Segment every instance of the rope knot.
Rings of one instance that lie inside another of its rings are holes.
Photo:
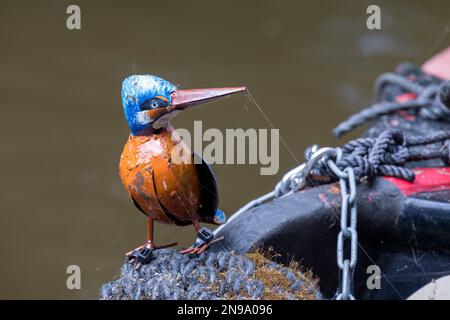
[[[409,181],[413,181],[415,177],[414,172],[410,169],[404,167],[408,162],[419,161],[434,159],[441,159],[445,164],[450,164],[450,131],[440,131],[434,132],[426,136],[420,136],[406,137],[403,131],[391,129],[383,132],[376,138],[361,138],[350,141],[341,148],[342,152],[342,156],[335,164],[341,171],[348,167],[353,168],[356,179],[367,178],[369,181],[380,175],[394,177]],[[312,171],[312,175],[329,177],[334,181],[339,180],[335,174],[328,166],[326,162],[323,161],[318,163]],[[312,156],[317,147],[311,146],[305,150],[305,158],[307,162]],[[438,148],[431,148],[431,146],[437,144]]]

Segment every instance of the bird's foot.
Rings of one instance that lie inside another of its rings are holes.
[[[197,238],[195,242],[191,247],[184,250],[181,250],[180,253],[185,254],[200,254],[206,250],[210,245],[219,241],[223,240],[224,236],[214,239],[214,235],[212,231],[204,227],[199,230],[199,231],[197,235]]]
[[[136,263],[136,269],[140,269],[138,268],[143,264],[147,264],[151,262],[153,255],[152,255],[154,250],[156,250],[171,247],[176,245],[177,243],[173,243],[166,245],[160,246],[158,247],[154,245],[152,241],[147,241],[146,243],[139,247],[133,250],[126,253],[126,258],[127,257],[130,263]]]

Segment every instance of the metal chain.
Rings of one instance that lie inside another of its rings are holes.
[[[336,300],[354,300],[353,289],[353,274],[357,261],[357,249],[358,245],[357,238],[358,237],[356,229],[357,225],[356,188],[356,181],[353,168],[348,167],[341,171],[335,163],[341,159],[343,152],[341,148],[318,148],[317,144],[311,148],[312,154],[308,161],[285,174],[273,191],[262,196],[250,202],[235,213],[228,221],[229,222],[238,215],[271,200],[302,190],[306,186],[308,176],[316,165],[321,162],[326,163],[329,168],[339,179],[342,199],[340,221],[340,230],[337,240],[337,262],[340,272],[340,287],[338,288]],[[350,240],[350,257],[344,259],[345,253],[345,240]],[[216,234],[223,226],[215,230]]]
[[[316,165],[320,162],[326,161],[328,158],[332,158],[336,157],[336,150],[338,149],[328,147],[319,149],[317,145],[315,145],[311,148],[312,154],[309,160],[305,163],[287,173],[277,185],[275,188],[275,197],[279,197],[296,192],[303,189],[306,185],[308,176]]]
[[[338,168],[333,160],[329,159],[327,165],[339,179],[341,194],[341,205],[340,228],[337,241],[337,262],[340,272],[340,286],[337,293],[336,300],[354,300],[353,289],[353,275],[357,260],[358,237],[357,230],[357,211],[356,198],[357,194],[355,174],[353,168],[348,167],[343,170]],[[350,242],[350,256],[345,259],[345,244],[346,240]],[[337,148],[337,154],[336,161],[339,161],[342,156],[342,150]]]
[[[313,153],[309,160],[295,168],[285,174],[281,180],[276,186],[274,190],[251,201],[241,208],[227,220],[231,221],[242,213],[269,201],[295,192],[301,190],[306,186],[308,175],[314,167],[319,161],[325,161],[329,158],[335,158],[337,149],[328,147],[319,149],[317,145],[314,145],[311,149]],[[216,229],[215,233],[216,233],[225,225],[223,225]]]

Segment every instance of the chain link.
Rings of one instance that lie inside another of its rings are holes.
[[[357,260],[358,238],[357,229],[357,213],[356,198],[357,194],[355,174],[353,168],[349,167],[342,170],[335,164],[343,155],[342,149],[338,148],[325,148],[319,149],[315,145],[312,150],[313,154],[307,163],[302,165],[287,173],[280,182],[275,189],[275,197],[295,192],[304,188],[306,184],[306,179],[313,168],[320,161],[325,162],[332,172],[338,177],[341,191],[341,201],[340,230],[337,240],[337,263],[340,273],[340,287],[338,288],[336,300],[354,300],[353,289],[353,275]],[[345,247],[347,240],[350,244],[350,253],[349,257],[345,257]]]
[[[356,230],[357,224],[357,216],[356,195],[357,195],[355,174],[353,168],[348,167],[343,170],[338,168],[333,160],[329,159],[326,163],[332,171],[338,177],[341,191],[341,205],[340,228],[337,241],[337,264],[339,268],[341,279],[336,298],[338,300],[354,300],[353,289],[353,274],[357,261],[358,235]],[[345,245],[346,241],[350,241],[350,256],[345,258]],[[337,153],[336,162],[340,159],[342,152],[340,149]]]
[[[317,145],[314,145],[311,150],[312,150],[313,154],[307,162],[288,172],[277,185],[275,188],[275,197],[280,197],[303,189],[306,185],[308,176],[312,170],[318,162],[325,161],[329,158],[333,158],[337,156],[336,155],[337,149],[328,147],[319,149]]]

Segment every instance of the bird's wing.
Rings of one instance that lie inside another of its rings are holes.
[[[201,159],[201,164],[200,161],[195,161],[197,171],[201,186],[201,205],[199,209],[199,216],[201,217],[201,221],[206,223],[215,224],[214,219],[219,202],[217,182],[214,174],[208,163],[207,163],[197,155],[198,154],[193,153],[194,159]]]

